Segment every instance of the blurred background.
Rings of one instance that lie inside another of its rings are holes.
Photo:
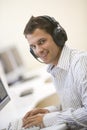
[[[29,71],[38,69],[39,68],[45,66],[45,64],[42,64],[33,58],[29,52],[29,47],[27,41],[24,36],[23,33],[25,26],[29,19],[33,14],[33,16],[44,15],[48,15],[53,17],[63,26],[66,31],[68,36],[68,40],[66,44],[68,44],[70,47],[75,48],[81,50],[87,50],[87,36],[86,38],[87,32],[87,0],[35,0],[0,0],[0,61],[2,58],[3,62],[3,67],[5,68],[5,72],[8,76],[7,77],[9,83],[11,79],[12,80],[23,71],[24,73],[24,69]],[[12,77],[12,75],[14,72],[14,77]],[[7,66],[7,70],[6,68]],[[16,72],[16,76],[15,74]]]

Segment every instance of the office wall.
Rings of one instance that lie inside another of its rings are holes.
[[[24,61],[27,67],[31,68],[29,69],[40,67],[38,66],[42,66],[42,65],[32,58],[32,57],[28,52],[28,44],[23,34],[23,31],[26,23],[31,16],[32,15],[36,16],[37,15],[47,15],[54,16],[66,30],[68,35],[68,39],[67,44],[71,47],[83,50],[87,50],[87,36],[86,38],[87,32],[87,0],[0,0],[0,49],[2,49],[4,47],[12,45],[16,45],[17,46]]]

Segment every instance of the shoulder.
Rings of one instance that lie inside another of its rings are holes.
[[[85,67],[87,67],[87,52],[76,52],[76,54],[75,52],[73,56],[72,54],[72,61],[73,67],[76,67],[74,68],[78,67],[82,67],[80,68]]]
[[[86,77],[87,77],[87,52],[77,52],[76,54],[75,52],[73,56],[72,54],[71,67],[72,73],[75,80],[79,82],[81,81]],[[87,80],[87,78],[85,79]]]

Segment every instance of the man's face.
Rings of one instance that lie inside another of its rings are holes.
[[[36,29],[32,34],[28,34],[26,37],[28,41],[30,48],[34,51],[35,55],[37,55],[44,63],[49,64],[57,65],[61,50],[60,47],[57,46],[50,34],[49,34],[45,31],[41,29]]]

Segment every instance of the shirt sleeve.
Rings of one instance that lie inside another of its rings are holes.
[[[61,105],[60,104],[56,106],[49,106],[44,108],[47,109],[50,111],[48,112],[54,112],[62,110],[61,109]]]
[[[76,110],[70,109],[66,110],[68,111],[58,112],[54,112],[46,114],[43,119],[44,126],[48,127],[47,126],[62,124],[60,123],[65,123],[72,127],[80,126],[85,127],[87,128],[87,110],[83,107],[84,108],[80,108]]]

